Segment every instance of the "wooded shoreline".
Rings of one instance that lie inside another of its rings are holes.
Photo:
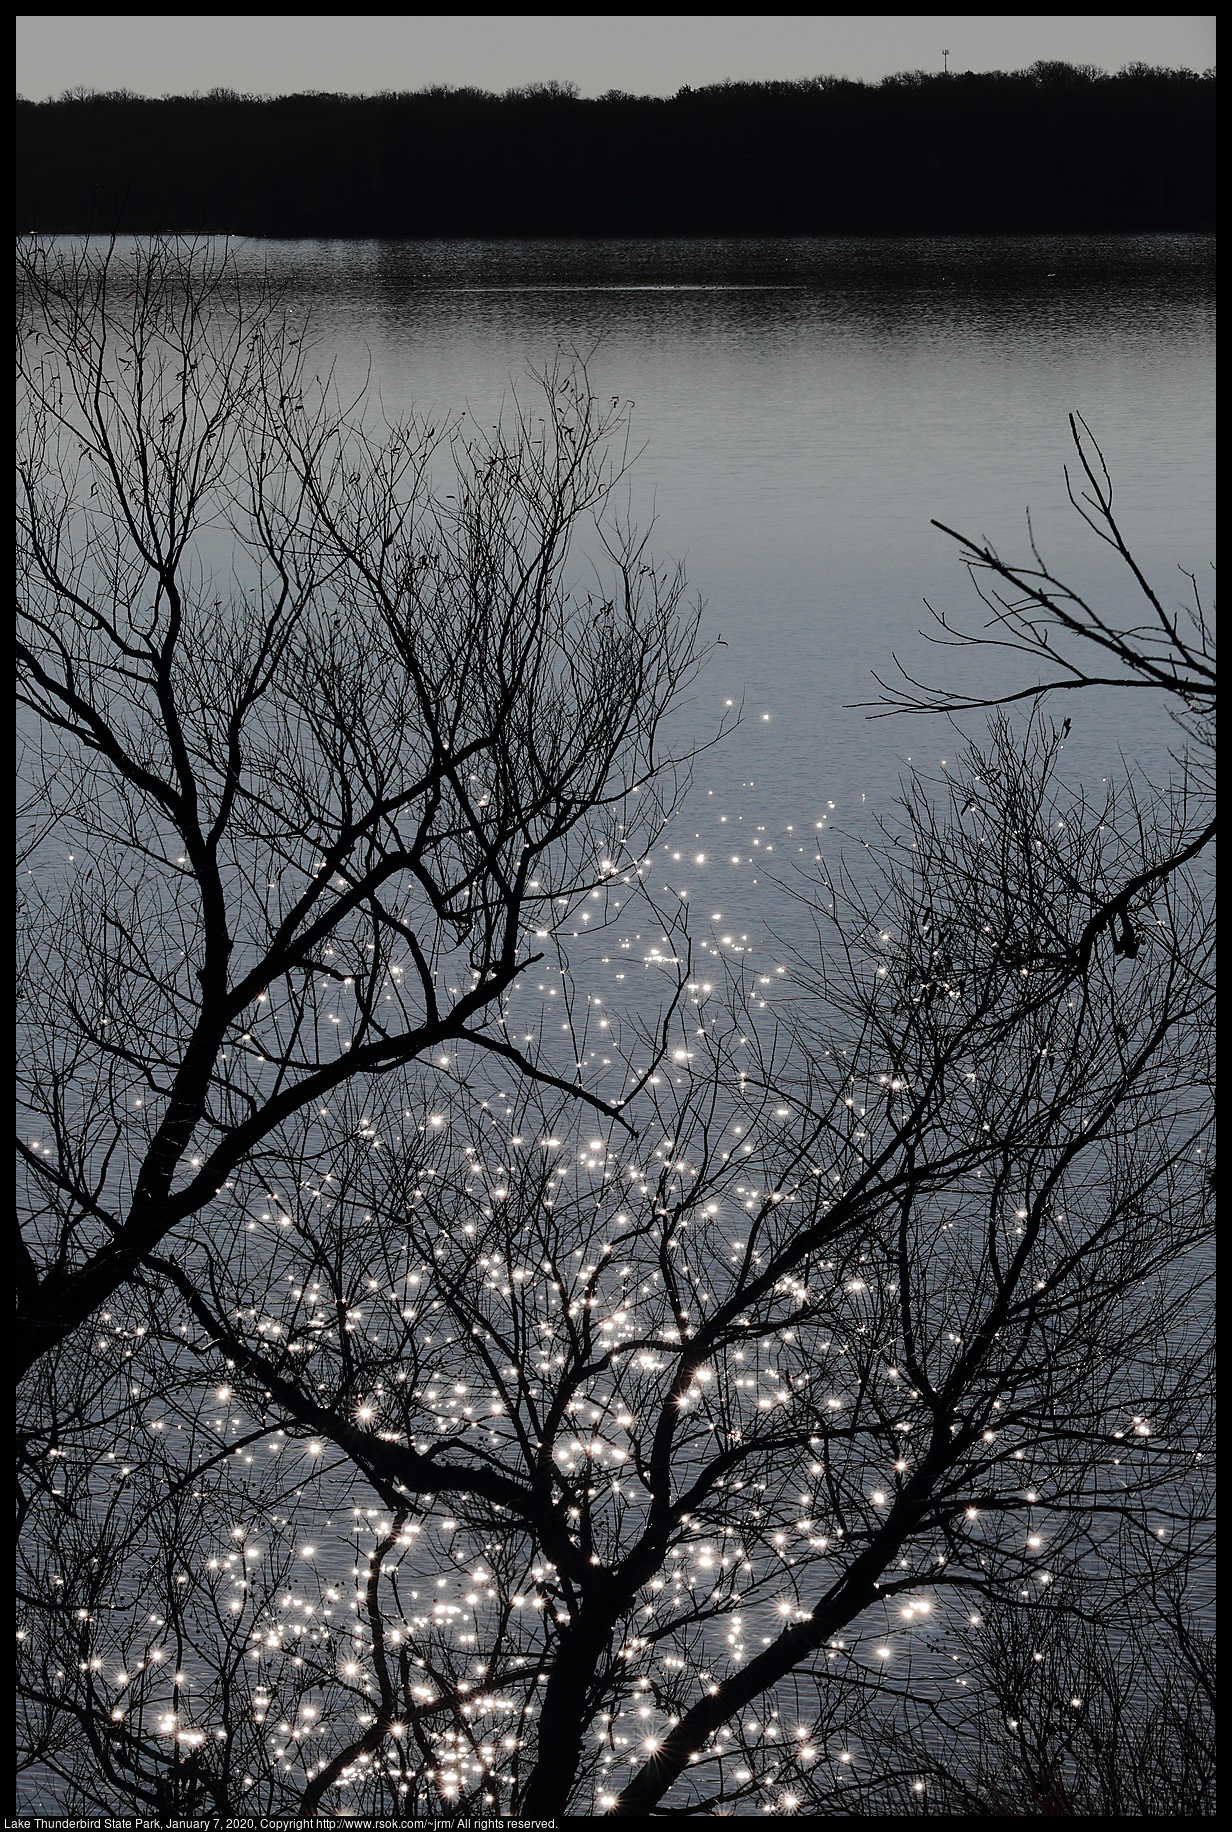
[[[78,92],[17,107],[17,232],[227,233],[275,237],[561,236],[1206,231],[1214,228],[1214,74],[1131,66],[1117,75],[1055,62],[1017,73],[900,74],[873,85],[836,78],[684,89],[669,99],[610,94],[590,101],[555,83],[497,95],[467,88],[361,97],[316,93],[267,98],[217,90],[205,96],[151,98]]]

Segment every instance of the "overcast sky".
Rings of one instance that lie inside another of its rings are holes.
[[[1215,16],[428,16],[19,16],[17,20],[17,90],[37,100],[71,87],[128,88],[143,94],[184,93],[219,86],[273,95],[315,89],[354,93],[418,88],[431,84],[470,85],[496,91],[534,81],[572,81],[589,97],[615,87],[639,94],[672,94],[683,85],[832,74],[870,80],[904,69],[940,70],[945,47],[952,70],[1018,69],[1042,58],[1091,63],[1112,71],[1131,60],[1203,70],[1215,63]]]

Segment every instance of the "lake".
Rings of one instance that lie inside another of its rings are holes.
[[[655,552],[684,559],[718,649],[679,725],[678,743],[706,738],[729,701],[744,702],[744,721],[729,740],[699,758],[692,795],[667,840],[663,875],[691,896],[703,934],[718,913],[761,954],[782,910],[765,881],[811,847],[821,825],[854,834],[889,806],[908,758],[934,769],[956,744],[950,726],[911,720],[870,722],[859,708],[894,654],[926,671],[923,600],[954,614],[975,602],[952,543],[929,525],[934,516],[1025,558],[1028,504],[1038,542],[1056,572],[1114,603],[1127,582],[1066,502],[1067,413],[1080,410],[1104,445],[1130,544],[1168,603],[1184,595],[1177,564],[1202,573],[1214,556],[1213,237],[1099,237],[624,242],[240,243],[242,266],[283,282],[312,322],[345,387],[369,371],[388,411],[470,412],[489,425],[513,386],[564,348],[587,355],[596,392],[632,401],[639,458],[633,491],[644,521],[655,514]],[[1088,695],[1075,707],[1066,767],[1090,783],[1113,774],[1119,753],[1159,771],[1174,733],[1163,708]],[[973,687],[995,679],[973,656],[953,683]],[[918,1654],[920,1684],[949,1668]],[[346,1547],[335,1530],[330,1555],[341,1575]]]
[[[1127,538],[1168,604],[1184,595],[1178,564],[1203,574],[1214,557],[1214,237],[1186,235],[619,241],[244,242],[240,262],[283,283],[312,322],[344,385],[370,375],[388,411],[470,412],[489,425],[512,388],[563,350],[586,354],[597,394],[634,402],[635,506],[655,519],[654,553],[684,560],[718,648],[676,730],[680,742],[708,737],[728,701],[745,707],[740,730],[701,760],[681,831],[692,882],[672,881],[735,920],[758,920],[752,847],[731,851],[731,829],[753,830],[779,863],[812,851],[800,841],[825,828],[859,832],[892,803],[907,759],[934,770],[957,743],[953,729],[934,720],[871,720],[859,709],[895,655],[930,678],[989,688],[1000,681],[985,658],[930,651],[917,635],[930,604],[953,615],[979,609],[952,542],[930,526],[931,517],[992,540],[1007,557],[1027,558],[1026,510],[1052,570],[1112,605],[1130,595],[1119,562],[1080,524],[1065,495],[1069,412],[1081,411],[1105,449]],[[1164,707],[1106,693],[1063,708],[1075,718],[1065,765],[1088,785],[1116,771],[1119,751],[1162,775],[1175,734]]]
[[[884,806],[906,755],[935,761],[953,745],[953,732],[915,721],[871,722],[850,707],[875,692],[869,671],[892,668],[891,651],[932,671],[944,660],[917,639],[926,597],[937,609],[968,610],[974,598],[951,541],[930,527],[930,517],[993,540],[1007,557],[1027,555],[1025,508],[1053,570],[1108,597],[1125,589],[1114,560],[1077,521],[1063,490],[1070,410],[1084,414],[1107,454],[1131,546],[1171,599],[1182,595],[1177,563],[1202,572],[1214,557],[1214,237],[1148,236],[621,241],[251,242],[239,245],[241,263],[288,284],[348,382],[368,366],[388,410],[470,411],[489,422],[515,382],[565,349],[587,354],[596,392],[632,401],[641,517],[657,516],[653,550],[686,561],[691,586],[706,599],[708,633],[725,639],[699,689],[695,730],[708,733],[725,700],[744,700],[745,722],[738,736],[704,761],[698,785],[725,798],[752,779],[766,826],[855,815],[862,795]],[[1086,698],[1069,747],[1075,768],[1105,775],[1118,746],[1155,759],[1166,721]],[[963,682],[992,681],[968,659]]]

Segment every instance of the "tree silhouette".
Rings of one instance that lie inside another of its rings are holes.
[[[697,667],[696,617],[681,611],[682,575],[655,571],[613,498],[627,458],[619,412],[596,401],[580,368],[544,375],[537,414],[528,403],[496,430],[371,425],[314,375],[302,331],[264,295],[251,302],[225,256],[158,243],[123,260],[35,247],[20,254],[19,687],[36,824],[23,884],[22,990],[26,1015],[20,1153],[26,1185],[19,1263],[18,1371],[63,1342],[183,1221],[220,1201],[288,1119],[433,1051],[474,1048],[609,1112],[629,1090],[604,1099],[523,1052],[502,1027],[502,1003],[566,908],[596,887],[627,880],[674,797],[680,764],[659,747],[660,722]],[[611,575],[599,601],[566,583],[572,545],[589,521]],[[216,561],[220,536],[240,557],[235,575]]]
[[[455,509],[427,486],[431,436],[377,435],[291,390],[273,310],[244,333],[156,250],[128,342],[93,338],[118,268],[36,266],[33,278],[72,325],[39,378],[25,478],[26,706],[45,718],[30,824],[28,1102],[27,1318],[43,1290],[72,1292],[29,1358],[21,1431],[20,1679],[28,1796],[73,1811],[518,1814],[898,1810],[1204,1810],[1210,1791],[1209,1660],[1187,1594],[1205,1559],[1212,1417],[1206,1294],[1213,1219],[1213,908],[1207,858],[1207,704],[1159,660],[1179,640],[1214,689],[1211,627],[1097,622],[1044,570],[1018,577],[981,544],[970,563],[1033,595],[1029,613],[1002,606],[997,641],[1062,628],[1083,655],[1119,631],[1123,669],[1179,702],[1188,745],[1176,794],[1130,778],[1095,801],[1060,778],[1063,733],[1037,704],[1023,731],[1002,711],[937,784],[913,777],[881,833],[789,887],[817,930],[767,1014],[749,986],[680,974],[609,1093],[501,1027],[502,996],[564,897],[636,895],[644,832],[662,817],[660,723],[697,656],[675,576],[654,580],[630,535],[609,539],[615,589],[582,607],[559,576],[564,536],[611,492],[594,443],[604,420],[576,374],[552,376],[540,418],[484,444],[454,443]],[[225,486],[226,526],[246,529],[266,571],[224,610],[187,537]],[[930,1622],[958,1637],[958,1678],[908,1651]],[[172,1157],[166,1146],[194,1062],[200,1102]]]
[[[670,98],[610,94],[585,101],[560,84],[538,84],[497,97],[469,87],[363,97],[332,94],[142,98],[81,93],[18,107],[17,231],[223,233],[280,237],[687,236],[914,233],[1213,231],[1215,75],[1137,66],[1113,75],[1088,67],[1040,62],[1027,71],[974,73],[901,72],[875,85],[833,77],[687,88]],[[1099,183],[1076,182],[1075,174],[1099,170]]]

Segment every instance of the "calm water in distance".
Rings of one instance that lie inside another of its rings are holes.
[[[859,821],[863,807],[889,803],[906,756],[936,764],[955,744],[953,731],[925,721],[870,722],[850,705],[872,695],[871,670],[891,667],[891,650],[937,677],[948,658],[918,641],[925,599],[954,613],[975,602],[951,542],[929,526],[931,516],[992,539],[1006,556],[1027,557],[1025,508],[1053,570],[1113,602],[1126,592],[1114,561],[1078,523],[1063,493],[1070,410],[1081,411],[1104,444],[1130,543],[1169,602],[1185,589],[1176,564],[1204,573],[1214,558],[1213,434],[1214,239],[1198,236],[567,241],[243,242],[240,260],[289,284],[347,380],[370,368],[387,409],[461,410],[489,423],[514,382],[564,349],[587,353],[596,391],[634,401],[636,504],[656,517],[654,552],[686,560],[691,587],[706,599],[708,633],[724,637],[688,716],[700,736],[728,700],[745,701],[744,727],[699,767],[700,800],[725,802],[756,784],[757,822]],[[1170,735],[1160,710],[1083,700],[1066,760],[1089,780],[1115,769],[1117,746],[1145,761],[1159,759]],[[963,684],[985,678],[966,661]]]

